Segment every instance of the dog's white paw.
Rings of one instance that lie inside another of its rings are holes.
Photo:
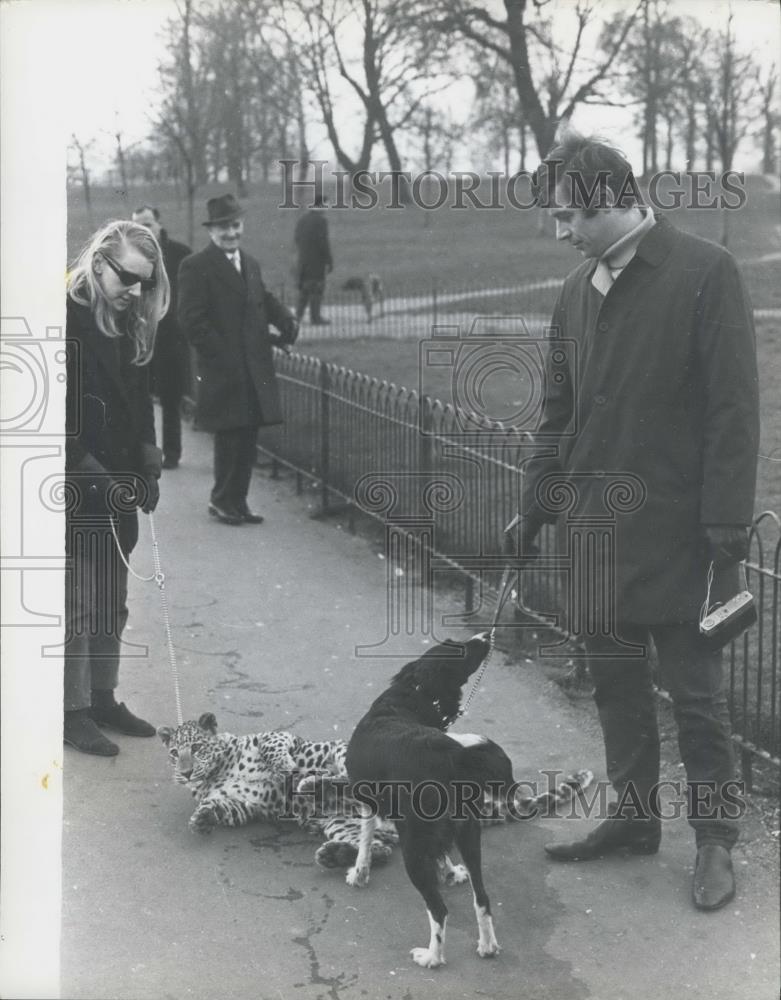
[[[445,874],[445,884],[449,886],[460,884],[468,881],[469,877],[467,868],[461,864],[455,864]]]
[[[428,948],[412,948],[411,955],[414,961],[419,965],[425,968],[436,968],[446,964],[444,958]]]
[[[482,958],[488,958],[495,957],[501,950],[495,938],[486,942],[478,942],[477,951],[478,955]]]
[[[358,867],[354,866],[347,872],[346,879],[346,883],[351,886],[356,887],[364,887],[369,884],[370,870],[367,866]]]

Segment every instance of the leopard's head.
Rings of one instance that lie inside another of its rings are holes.
[[[197,721],[189,720],[184,722],[175,729],[168,727],[161,727],[156,731],[168,749],[169,757],[174,768],[174,780],[183,784],[197,784],[209,778],[217,769],[222,761],[223,751],[222,743],[217,736],[217,724],[215,714],[208,712],[202,714]]]

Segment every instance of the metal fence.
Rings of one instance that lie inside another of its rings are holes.
[[[468,327],[476,316],[522,316],[535,333],[549,323],[563,275],[542,280],[525,279],[520,269],[517,280],[499,283],[496,287],[444,284],[436,281],[396,284],[387,279],[375,295],[356,290],[346,290],[331,277],[327,283],[321,314],[330,321],[327,325],[313,326],[307,313],[303,318],[299,339],[299,345],[310,345],[322,340],[356,339],[361,337],[406,339],[429,334],[433,325],[460,323]],[[757,317],[778,317],[781,313],[780,252],[774,252],[743,261],[742,269]],[[282,302],[294,309],[297,292],[294,286],[283,283],[273,289]]]
[[[259,448],[269,457],[276,472],[283,466],[295,472],[300,489],[305,478],[318,485],[321,510],[325,513],[339,507],[375,517],[403,541],[395,551],[420,552],[416,566],[456,573],[466,582],[467,611],[494,594],[503,564],[503,529],[519,508],[519,469],[531,446],[528,435],[380,380],[298,354],[279,357],[278,372],[286,423],[263,433]],[[781,728],[779,661],[780,544],[778,516],[768,512],[758,517],[751,531],[751,551],[746,566],[749,585],[756,599],[759,623],[727,648],[730,711],[746,779],[750,787],[752,760],[758,757],[780,768]],[[543,532],[541,559],[522,574],[523,607],[548,610],[560,606],[563,596],[552,536]],[[558,623],[545,616],[541,619],[555,630]]]
[[[417,291],[406,287],[384,286],[378,295],[368,296],[359,291],[346,291],[339,287],[327,287],[321,313],[329,324],[320,326],[313,325],[307,313],[302,319],[298,343],[302,345],[315,343],[320,340],[353,339],[363,337],[404,339],[429,333],[432,325],[463,323],[469,325],[477,315],[523,316],[529,326],[540,329],[549,323],[557,293],[561,285],[561,277],[536,281],[518,281],[489,288],[482,286],[442,287],[433,281],[428,287],[420,286]],[[295,289],[282,284],[275,292],[290,308],[295,306]]]

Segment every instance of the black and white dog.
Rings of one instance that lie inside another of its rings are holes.
[[[422,967],[433,968],[443,965],[447,909],[438,888],[438,866],[453,843],[458,847],[471,882],[479,935],[477,950],[481,957],[494,956],[499,950],[481,870],[481,808],[486,792],[513,786],[512,764],[502,748],[485,737],[444,733],[459,714],[462,687],[491,651],[487,632],[460,644],[448,641],[427,651],[422,657],[404,666],[358,724],[348,744],[346,763],[352,794],[363,810],[358,859],[347,875],[348,885],[365,886],[369,880],[371,840],[378,817],[395,820],[407,873],[426,903],[430,925],[429,947],[412,949],[412,958]],[[445,860],[450,876],[457,882],[457,870]]]

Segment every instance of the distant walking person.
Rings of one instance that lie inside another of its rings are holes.
[[[283,420],[274,367],[272,344],[287,348],[297,339],[298,323],[289,311],[264,286],[258,261],[239,248],[243,232],[243,210],[231,193],[208,200],[206,225],[211,241],[207,248],[184,259],[179,270],[178,322],[197,352],[199,385],[197,414],[200,428],[214,432],[214,483],[208,510],[222,524],[262,523],[264,517],[249,510],[247,498],[254,463],[258,427],[279,424]],[[269,323],[276,327],[282,335],[270,334]]]
[[[327,220],[324,214],[326,199],[322,196],[317,196],[314,201],[314,206],[298,219],[295,230],[295,240],[298,257],[298,273],[299,293],[297,309],[297,316],[300,321],[309,305],[310,319],[313,325],[328,325],[331,321],[321,316],[321,304],[325,289],[326,277],[333,269],[333,262],[331,253]]]
[[[166,230],[161,226],[159,209],[149,205],[143,205],[132,212],[133,221],[149,229],[158,241],[162,251],[164,264],[170,285],[170,304],[168,312],[159,324],[152,363],[152,390],[159,398],[162,411],[162,429],[163,469],[174,469],[178,467],[182,451],[181,424],[181,401],[187,390],[189,368],[188,346],[177,321],[177,279],[179,266],[182,260],[192,252],[189,247],[170,238]]]
[[[137,507],[150,514],[158,503],[161,456],[156,446],[152,402],[148,387],[148,369],[158,324],[168,305],[168,283],[159,247],[147,228],[120,220],[98,230],[81,253],[68,276],[66,412],[71,435],[67,437],[65,465],[68,506],[66,517],[66,634],[64,662],[64,742],[84,753],[113,757],[120,749],[99,730],[101,725],[131,736],[155,736],[155,728],[114,700],[119,671],[121,637],[127,620],[127,570],[118,550],[128,559],[138,538]]]

